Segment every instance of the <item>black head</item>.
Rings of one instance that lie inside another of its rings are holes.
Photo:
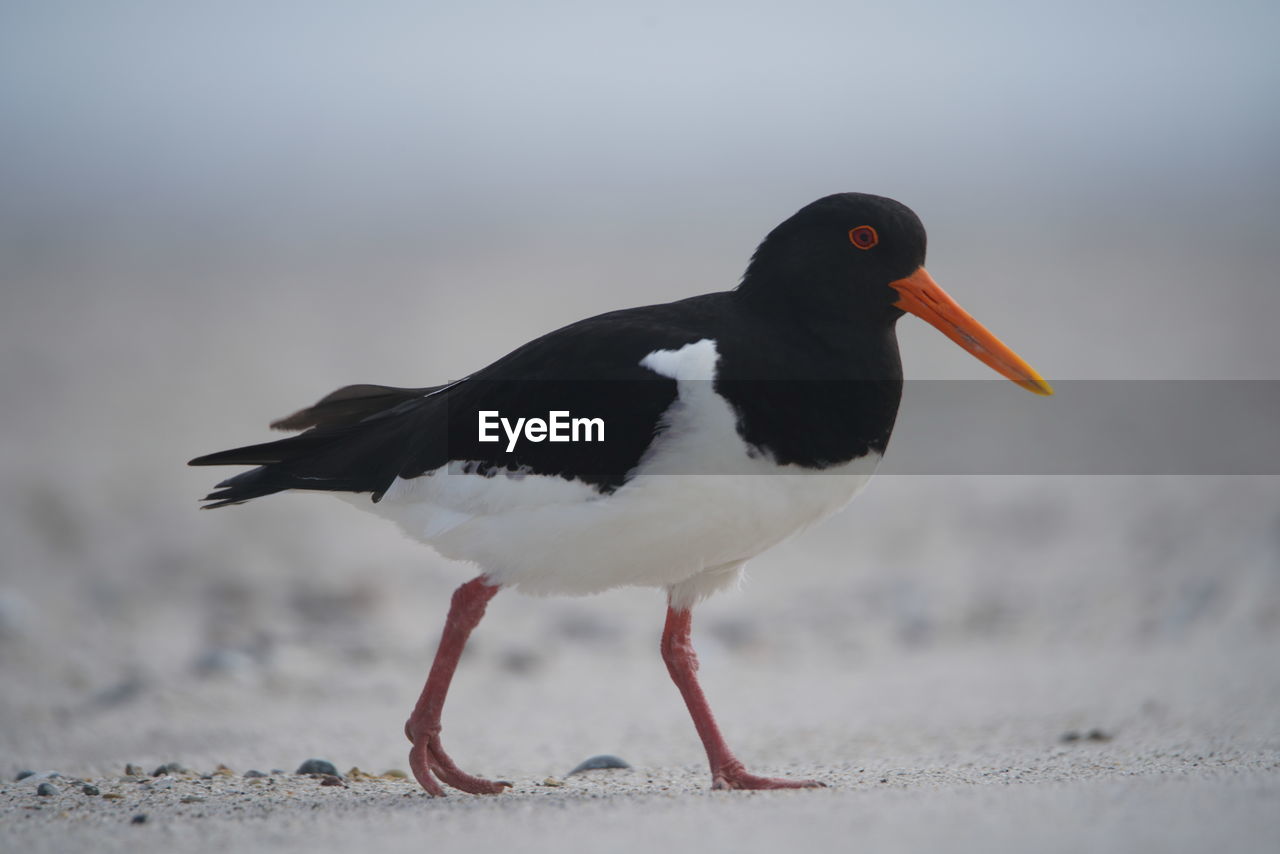
[[[755,310],[786,317],[812,334],[833,337],[862,335],[864,340],[891,339],[893,323],[906,312],[920,316],[993,369],[1037,394],[1053,394],[1050,386],[1035,370],[966,312],[935,282],[924,267],[926,236],[920,220],[909,208],[889,198],[846,192],[814,201],[774,229],[757,249],[736,293]]]
[[[926,233],[918,217],[907,206],[887,197],[858,193],[829,195],[806,206],[771,231],[755,252],[738,290],[745,296],[769,303],[774,309],[788,308],[841,316],[898,318],[902,312],[892,304],[900,297],[888,283],[908,277],[925,263]]]

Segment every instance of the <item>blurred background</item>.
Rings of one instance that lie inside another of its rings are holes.
[[[265,424],[349,382],[418,386],[457,378],[536,335],[588,314],[732,287],[763,234],[814,197],[851,189],[893,196],[916,209],[930,231],[930,270],[945,288],[1052,380],[1279,379],[1280,67],[1273,48],[1280,8],[1269,2],[758,2],[538,3],[68,2],[0,3],[0,669],[0,738],[14,763],[102,771],[129,757],[277,764],[343,739],[353,762],[402,764],[399,722],[414,700],[452,588],[470,574],[327,496],[286,496],[207,514],[195,508],[219,473],[183,467],[193,455],[268,438]],[[746,591],[708,602],[695,625],[712,697],[811,661],[829,682],[954,650],[1135,650],[1202,643],[1228,651],[1274,643],[1280,631],[1280,480],[1274,477],[887,477],[826,525],[754,562]],[[655,651],[664,602],[654,591],[619,591],[589,600],[496,599],[456,690],[526,708],[533,698],[602,745],[684,763],[700,755]],[[988,370],[924,324],[908,318],[899,330],[909,378],[987,379]],[[565,707],[584,687],[637,704],[660,702],[675,748],[638,737],[630,713],[585,722]],[[328,705],[305,726],[280,724],[268,709],[316,706]],[[507,713],[471,704],[478,729]],[[1051,405],[1008,386],[1026,407]],[[517,757],[512,773],[543,766]]]

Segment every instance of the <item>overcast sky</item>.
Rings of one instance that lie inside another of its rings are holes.
[[[7,218],[189,211],[206,217],[269,217],[354,228],[406,207],[425,217],[652,216],[671,206],[712,211],[776,198],[781,205],[846,188],[983,205],[1054,193],[1070,205],[1123,207],[1134,194],[1170,202],[1200,197],[1258,208],[1273,202],[1279,186],[1280,74],[1274,43],[1280,8],[1273,2],[805,2],[488,3],[136,2],[45,2],[0,6],[0,107],[5,153],[0,165]]]

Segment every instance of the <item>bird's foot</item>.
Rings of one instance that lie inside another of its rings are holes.
[[[713,774],[712,788],[718,790],[760,790],[806,788],[823,788],[826,784],[815,780],[795,780],[783,778],[773,778],[760,776],[749,773],[741,763],[735,760],[717,769]]]
[[[441,783],[471,794],[498,794],[513,784],[507,781],[494,781],[468,774],[460,770],[443,749],[438,729],[415,738],[410,735],[413,745],[409,757],[410,766],[416,779],[428,794],[437,797],[445,795]]]

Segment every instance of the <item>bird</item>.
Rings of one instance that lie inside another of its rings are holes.
[[[895,324],[907,313],[920,317],[997,372],[1033,393],[1050,396],[1053,388],[1034,369],[960,307],[925,270],[926,232],[917,214],[892,198],[862,193],[837,193],[809,203],[769,232],[753,253],[737,287],[662,304],[622,309],[574,322],[531,341],[463,379],[416,389],[364,384],[344,387],[271,425],[298,435],[197,457],[191,466],[253,466],[222,481],[202,501],[211,509],[288,491],[326,491],[389,520],[445,557],[474,565],[481,572],[455,590],[425,686],[405,725],[412,774],[429,795],[444,795],[444,785],[472,794],[499,794],[512,784],[463,772],[443,748],[442,710],[461,652],[492,598],[503,588],[534,594],[586,595],[622,586],[654,587],[666,592],[666,615],[659,650],[706,750],[713,788],[747,790],[815,787],[819,781],[759,776],[748,771],[726,743],[696,676],[698,665],[691,638],[693,606],[739,581],[745,562],[843,508],[866,484],[888,446],[904,385]]]

